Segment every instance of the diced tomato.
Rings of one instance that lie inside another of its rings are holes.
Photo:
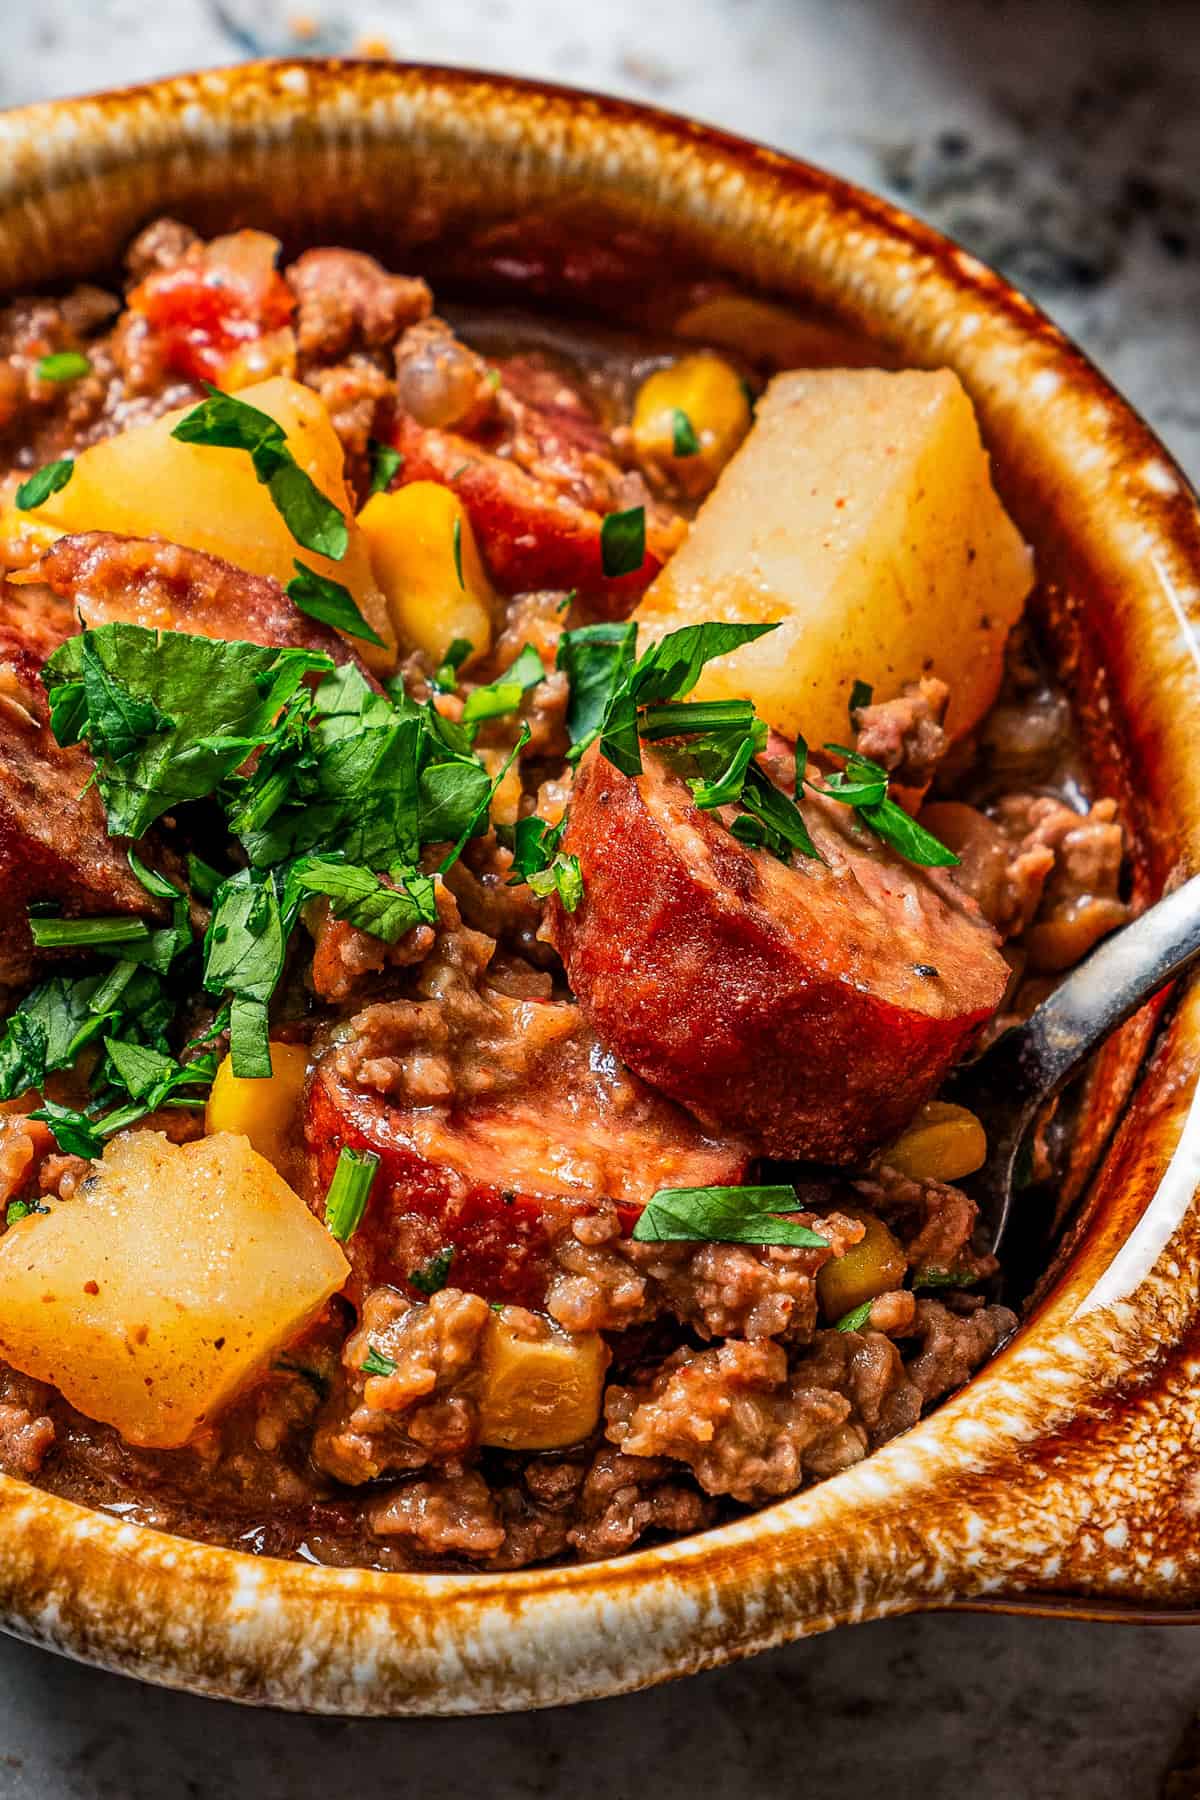
[[[210,242],[199,255],[189,256],[171,268],[153,273],[130,294],[130,307],[144,316],[155,334],[165,369],[191,379],[219,383],[230,359],[247,345],[290,324],[295,303],[290,290],[274,266],[278,243],[263,233],[244,231]]]
[[[579,590],[596,612],[615,619],[628,616],[675,546],[677,533],[669,529],[660,532],[648,507],[646,555],[639,570],[615,578],[604,574],[601,545],[602,514],[546,487],[518,465],[457,434],[422,427],[409,417],[400,418],[394,439],[405,458],[400,481],[431,480],[453,487],[463,501],[495,585],[507,594],[538,590]]]

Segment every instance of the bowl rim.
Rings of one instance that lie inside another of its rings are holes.
[[[618,1693],[728,1660],[844,1620],[949,1603],[988,1604],[989,1585],[960,1595],[933,1568],[907,1587],[893,1580],[853,1594],[795,1559],[798,1544],[845,1532],[850,1521],[880,1522],[882,1506],[979,1460],[978,1395],[994,1396],[1012,1427],[1012,1444],[1028,1441],[1039,1425],[1022,1384],[1048,1372],[1042,1340],[1067,1353],[1069,1332],[1078,1325],[1080,1356],[1102,1341],[1130,1356],[1145,1319],[1112,1318],[1155,1274],[1187,1211],[1195,1181],[1181,1145],[1135,1218],[1126,1217],[1102,1274],[1116,1265],[1119,1246],[1155,1213],[1159,1257],[1105,1305],[1087,1306],[1095,1275],[1069,1270],[1038,1312],[1039,1346],[1028,1324],[972,1382],[911,1431],[854,1469],[739,1521],[600,1563],[454,1576],[387,1574],[278,1561],[166,1536],[0,1476],[0,1624],[26,1637],[172,1686],[310,1710],[355,1713],[492,1711]],[[184,75],[0,113],[0,151],[18,148],[0,175],[0,216],[20,195],[36,211],[39,156],[53,177],[56,138],[65,133],[60,175],[74,147],[157,110],[163,134],[202,137],[205,120],[232,122],[239,102],[258,103],[261,123],[289,92],[302,101],[339,93],[483,96],[520,126],[523,109],[560,119],[585,116],[593,134],[637,134],[664,153],[732,169],[765,209],[767,189],[821,201],[840,222],[919,264],[955,300],[1039,349],[1043,367],[1056,368],[1077,419],[1104,417],[1131,460],[1151,471],[1137,499],[1137,523],[1187,581],[1200,580],[1200,520],[1188,480],[1139,415],[1067,336],[993,269],[899,207],[807,162],[669,111],[558,84],[421,63],[285,58]],[[1171,1029],[1200,1035],[1200,1011],[1185,995]],[[152,1596],[173,1597],[175,1619],[146,1618],[142,1610]],[[313,1652],[302,1628],[322,1614],[321,1650]],[[1021,1605],[992,1586],[991,1605]],[[136,156],[112,151],[116,164],[134,166]]]

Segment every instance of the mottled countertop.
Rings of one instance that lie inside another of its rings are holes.
[[[611,0],[587,9],[553,0],[311,0],[45,0],[5,8],[0,106],[251,56],[320,48],[497,67],[613,91],[696,115],[804,155],[896,198],[952,233],[1030,290],[1147,415],[1194,478],[1200,470],[1200,11],[1194,2],[1094,0]],[[665,1800],[760,1800],[885,1792],[899,1799],[1146,1800],[1200,1794],[1200,1778],[1166,1777],[1200,1700],[1200,1631],[958,1616],[891,1621],[817,1640],[656,1693],[528,1719],[357,1724],[258,1715],[134,1687],[0,1639],[0,1800],[218,1800],[238,1789],[272,1800],[334,1792],[444,1800],[481,1786],[495,1800],[556,1796],[584,1783],[590,1800],[627,1800],[650,1782]]]

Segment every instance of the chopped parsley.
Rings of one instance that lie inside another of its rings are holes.
[[[751,1185],[661,1190],[651,1198],[637,1220],[632,1235],[635,1240],[646,1242],[686,1241],[740,1243],[828,1249],[828,1240],[787,1215],[801,1207],[795,1189],[789,1185]]]
[[[601,560],[603,573],[606,578],[619,578],[636,572],[642,568],[646,552],[645,506],[637,506],[629,509],[608,514],[602,521],[600,536]]]
[[[598,738],[601,753],[626,776],[642,773],[641,741],[683,740],[699,772],[689,780],[696,805],[702,810],[737,809],[728,827],[737,840],[788,861],[795,854],[821,860],[798,803],[804,786],[853,809],[866,827],[908,861],[923,866],[954,867],[959,859],[888,796],[888,771],[845,746],[825,745],[826,751],[844,759],[844,767],[819,784],[807,778],[808,751],[802,740],[796,744],[796,797],[777,788],[756,760],[766,746],[767,728],[748,700],[687,702],[706,664],[777,628],[774,624],[743,625],[708,622],[669,633],[636,658],[636,624],[587,626],[561,635],[556,665],[568,673],[570,691],[566,719],[571,745],[569,760],[577,761]]]
[[[454,1246],[444,1246],[408,1274],[409,1284],[428,1296],[445,1289],[455,1254]]]
[[[865,681],[856,678],[853,683],[848,703],[848,714],[853,725],[855,713],[872,704],[874,688]]]
[[[672,415],[672,441],[673,453],[676,458],[686,458],[696,455],[700,452],[701,446],[689,416],[683,409],[675,408]]]
[[[397,1363],[384,1353],[373,1343],[369,1343],[367,1353],[361,1365],[361,1371],[364,1375],[386,1377],[396,1373]]]
[[[367,440],[370,465],[369,496],[388,491],[404,463],[404,456],[402,452],[374,438]]]
[[[470,640],[461,637],[452,640],[441,663],[434,673],[432,680],[434,688],[441,693],[452,693],[457,686],[458,672],[462,665],[471,654],[474,647]]]
[[[384,647],[384,641],[364,618],[357,604],[346,587],[297,561],[295,565],[295,576],[287,585],[286,592],[298,609],[307,615],[336,629],[380,647]]]
[[[343,1145],[325,1200],[324,1217],[326,1226],[334,1238],[343,1243],[350,1241],[360,1225],[366,1209],[380,1158],[374,1152],[359,1152]]]
[[[516,712],[527,692],[545,680],[546,672],[540,656],[533,645],[527,643],[509,668],[491,683],[474,689],[468,694],[463,707],[462,720],[465,725]]]
[[[915,1271],[912,1280],[913,1289],[930,1289],[968,1287],[978,1285],[982,1278],[979,1274],[968,1271],[957,1271],[931,1267],[923,1267]]]
[[[304,548],[339,562],[345,555],[350,541],[344,513],[318,487],[291,454],[284,430],[272,417],[244,401],[206,384],[209,397],[182,418],[170,434],[178,441],[204,446],[234,449],[249,454],[258,481],[267,488],[274,505],[294,539]]]
[[[846,1313],[836,1321],[835,1329],[843,1333],[860,1331],[868,1322],[872,1307],[873,1301],[868,1299]]]
[[[36,374],[38,379],[55,383],[67,383],[91,374],[92,366],[90,359],[80,351],[62,351],[48,354],[42,357],[36,365]]]
[[[73,476],[75,463],[73,458],[66,458],[45,465],[17,487],[15,498],[16,507],[24,511],[34,510],[53,495],[65,488]]]

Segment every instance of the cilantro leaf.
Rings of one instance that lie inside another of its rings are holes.
[[[286,592],[300,611],[321,622],[383,648],[384,641],[367,622],[347,588],[296,561],[294,578],[287,585]]]
[[[855,713],[864,708],[871,705],[874,691],[872,685],[860,679],[856,678],[853,683],[848,703],[848,713],[853,726]]]
[[[42,1107],[31,1113],[30,1117],[47,1123],[62,1154],[79,1156],[94,1161],[102,1155],[104,1144],[93,1122],[86,1113],[46,1100]]]
[[[251,870],[242,870],[221,885],[214,897],[212,918],[205,938],[203,983],[207,993],[231,996],[230,1048],[234,1074],[252,1079],[271,1075],[271,1065],[267,1033],[267,1007],[283,969],[286,937],[280,904],[273,879]]]
[[[467,639],[459,637],[453,640],[447,650],[443,660],[436,670],[432,678],[434,687],[440,692],[445,693],[453,692],[457,684],[458,670],[473,651],[473,644]]]
[[[210,794],[271,732],[274,721],[310,672],[330,669],[329,659],[304,650],[280,649],[169,632],[118,622],[69,638],[48,661],[41,674],[51,699],[53,730],[62,744],[84,738],[92,749],[111,834],[139,838],[154,820],[183,802]],[[83,682],[84,704],[54,708],[63,685]],[[66,730],[73,717],[77,729]]]
[[[600,534],[601,561],[604,577],[619,578],[642,569],[646,552],[645,507],[640,505],[626,510],[610,513],[603,519]]]
[[[906,860],[924,867],[959,867],[960,858],[891,799],[885,799],[875,804],[858,806],[859,815],[873,832]]]
[[[781,1215],[798,1210],[800,1203],[794,1188],[783,1185],[716,1186],[707,1188],[659,1190],[640,1214],[632,1234],[635,1240],[646,1242],[690,1241],[721,1242],[827,1248],[829,1242],[807,1226]]]
[[[73,458],[66,458],[45,465],[17,487],[15,498],[16,507],[24,511],[34,510],[67,485],[73,476],[75,463]]]
[[[368,448],[370,467],[369,496],[387,491],[404,463],[404,456],[402,452],[374,438],[368,438]]]
[[[208,386],[208,398],[181,419],[170,434],[176,440],[199,445],[236,449],[249,453],[258,481],[266,486],[276,508],[294,539],[305,548],[339,562],[345,555],[350,539],[343,511],[321,491],[292,455],[283,428],[269,415],[246,402]]]
[[[20,1009],[7,1020],[0,1044],[0,1098],[8,1100],[42,1084],[47,1068],[47,1029],[44,1022],[27,1009]]]
[[[312,857],[299,860],[288,873],[288,883],[307,893],[328,896],[334,916],[392,945],[417,923],[436,924],[438,918],[433,881],[416,871],[406,871],[396,878],[400,885],[390,887],[369,869],[337,859]]]
[[[673,453],[676,458],[686,458],[700,453],[701,445],[688,414],[680,408],[674,408],[672,416],[672,441]]]
[[[509,668],[492,683],[474,689],[467,697],[463,707],[462,722],[469,724],[511,713],[519,707],[526,692],[544,681],[546,672],[540,656],[533,645],[527,643]]]
[[[567,674],[570,691],[565,723],[572,746],[571,760],[576,760],[600,731],[612,701],[634,664],[637,627],[634,621],[597,623],[562,633],[556,655],[556,667]]]

